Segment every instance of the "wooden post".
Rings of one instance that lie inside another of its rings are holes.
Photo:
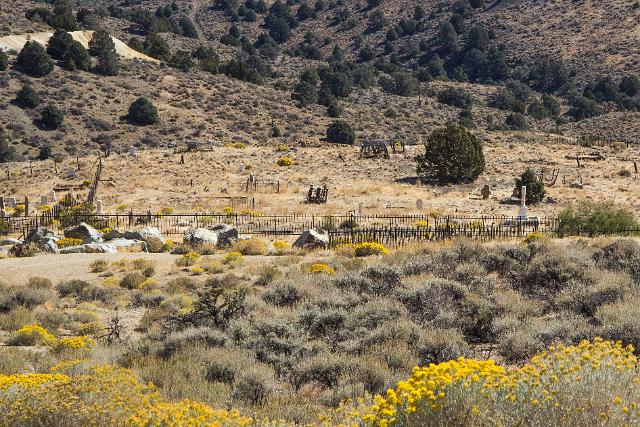
[[[76,159],[76,161],[77,169],[75,170],[79,171],[80,169],[79,157],[77,154]]]
[[[0,210],[4,210],[5,208],[4,196],[0,196]]]
[[[30,176],[33,176],[33,170],[32,163],[34,162],[30,161],[29,163],[30,169]]]
[[[29,200],[27,196],[25,196],[25,210],[24,215],[27,216],[29,215]]]
[[[54,170],[57,175],[58,172],[57,167],[57,163],[54,159]]]
[[[580,160],[578,155],[576,155],[576,159],[578,167],[579,168],[581,168]]]
[[[637,163],[635,160],[633,163],[634,165],[635,173],[638,173],[638,168]]]

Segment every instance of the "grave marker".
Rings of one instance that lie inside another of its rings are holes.
[[[481,191],[482,198],[485,200],[489,199],[490,195],[491,197],[492,192],[489,185],[487,184],[485,184]]]
[[[519,211],[518,216],[519,219],[526,219],[527,217],[526,195],[527,189],[526,191],[526,186],[522,186],[521,189],[521,202]]]
[[[43,205],[47,205],[48,203],[48,196],[46,195],[41,195],[41,197],[40,204]]]
[[[424,206],[423,201],[422,199],[418,199],[416,202],[416,207],[418,210],[422,210]]]

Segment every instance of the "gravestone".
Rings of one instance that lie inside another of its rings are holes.
[[[358,213],[361,217],[363,214],[363,204],[364,203],[360,202],[358,204]]]
[[[137,153],[137,149],[133,146],[132,145],[129,149],[129,156],[134,157],[136,157]]]
[[[423,201],[422,199],[418,199],[416,202],[416,207],[418,210],[422,210],[423,208]]]
[[[0,209],[0,218],[8,217],[7,216],[6,211],[4,209]]]
[[[526,186],[522,186],[521,189],[521,202],[519,211],[518,216],[519,219],[526,219],[528,215],[526,204],[526,195],[527,189],[526,191]]]
[[[76,172],[74,168],[68,168],[66,171],[66,177],[69,178],[75,178],[76,176]]]
[[[489,199],[490,195],[491,197],[492,192],[489,185],[487,184],[485,184],[481,191],[482,198],[485,200]]]
[[[102,214],[103,214],[102,208],[103,210],[102,202],[101,200],[97,200],[96,203],[96,210],[97,214],[101,215]]]
[[[5,206],[10,208],[15,209],[16,205],[16,198],[14,197],[9,197],[5,198]]]
[[[47,195],[41,195],[40,205],[47,205],[49,203]]]
[[[52,190],[50,194],[50,199],[51,203],[53,203],[57,202],[57,199],[55,190]]]

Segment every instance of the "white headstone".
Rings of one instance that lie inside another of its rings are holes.
[[[527,217],[526,196],[526,186],[522,186],[521,189],[521,202],[518,217],[522,219],[526,219]]]
[[[133,146],[132,145],[129,149],[129,156],[135,157],[137,154],[137,149]]]
[[[50,199],[52,203],[57,202],[57,199],[55,190],[52,190],[50,194]]]
[[[5,206],[11,208],[15,208],[16,206],[16,201],[15,197],[9,197],[5,198]]]
[[[40,205],[47,205],[49,203],[47,195],[41,195]]]
[[[416,202],[416,207],[418,210],[422,210],[423,208],[423,203],[422,199],[418,199]]]
[[[239,172],[242,173],[245,171],[246,166],[243,164],[239,166]]]
[[[359,215],[363,215],[363,204],[364,203],[360,202],[358,204],[358,213]]]
[[[103,210],[102,202],[101,200],[97,200],[96,203],[96,208],[97,214],[101,214],[103,213],[102,208]]]
[[[66,172],[66,176],[69,178],[75,178],[76,176],[76,172],[74,168],[68,168]]]

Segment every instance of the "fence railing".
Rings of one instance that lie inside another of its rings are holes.
[[[427,215],[368,215],[346,214],[331,215],[311,214],[263,215],[255,214],[221,213],[158,214],[148,213],[104,214],[63,213],[56,210],[32,216],[0,218],[0,236],[24,237],[37,226],[45,226],[60,234],[68,227],[84,222],[98,229],[118,229],[122,231],[132,231],[149,226],[157,227],[163,235],[172,238],[181,237],[191,228],[205,228],[223,223],[236,227],[241,234],[274,237],[295,236],[310,228],[320,228],[328,231],[331,247],[347,243],[378,242],[394,248],[421,241],[437,241],[462,237],[480,241],[517,238],[523,238],[534,232],[545,234],[557,234],[562,228],[557,217],[524,219],[515,217],[499,216],[444,216],[434,217]],[[598,230],[597,234],[613,234],[633,236],[640,236],[640,230]],[[565,230],[565,234],[593,235],[591,230]]]

